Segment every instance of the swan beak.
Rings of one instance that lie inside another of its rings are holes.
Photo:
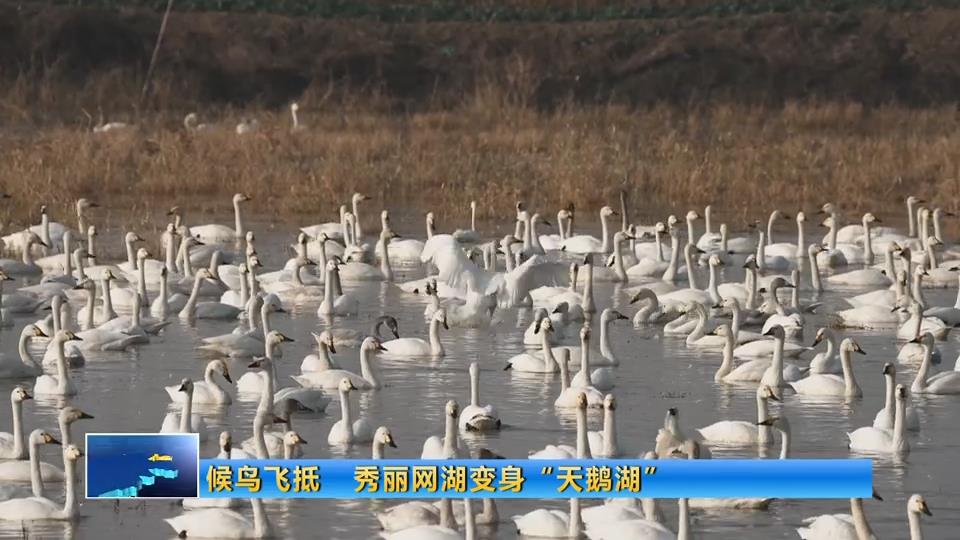
[[[399,339],[400,337],[398,330],[395,328],[393,328],[391,329],[392,333],[396,339]]]
[[[547,220],[541,220],[541,223],[547,226],[552,226],[552,224]]]
[[[626,316],[620,313],[617,313],[616,320],[629,320],[629,317]]]
[[[224,370],[222,374],[224,378],[226,381],[231,383],[233,382],[228,370]]]
[[[94,419],[94,416],[91,415],[85,412],[81,411],[79,419]]]
[[[308,441],[301,436],[298,435],[298,439],[297,440],[299,444],[302,444],[307,445],[308,443]]]
[[[397,446],[392,436],[388,436],[387,439],[387,444],[392,448],[397,448]]]
[[[917,336],[917,337],[909,341],[909,343],[921,343],[921,341],[920,336]]]
[[[273,415],[272,419],[272,423],[277,424],[286,424],[289,422],[283,418]]]
[[[186,385],[182,383],[178,389],[179,392],[186,392]]]
[[[820,343],[823,339],[823,334],[818,333],[811,347],[814,347]]]
[[[444,318],[442,322],[443,326],[443,327],[445,330],[449,330],[449,328],[448,323],[446,318]]]
[[[258,359],[250,363],[247,367],[253,369],[262,367],[262,359]]]
[[[857,344],[855,344],[855,348],[854,351],[862,355],[866,355],[867,353]]]
[[[76,335],[71,333],[70,337],[69,337],[68,341],[83,341],[83,339]]]
[[[924,502],[926,501],[922,502],[920,506],[921,512],[928,516],[932,516],[932,513],[929,508],[926,502]]]
[[[640,300],[641,295],[639,293],[635,295],[634,295],[630,301],[628,302],[631,304],[635,303],[639,300]]]
[[[778,402],[782,402],[782,399],[775,393],[777,392],[771,392],[771,394],[768,399]]]
[[[386,351],[388,350],[384,347],[383,347],[382,343],[379,342],[378,341],[376,350],[379,351]]]
[[[874,222],[878,223],[882,223],[882,220],[879,218],[874,218]]]
[[[758,421],[756,425],[761,426],[771,426],[773,423],[771,419],[772,418],[767,418],[764,420],[759,422]]]
[[[330,353],[335,354],[337,353],[333,340],[331,339],[329,343],[327,343],[328,349]]]
[[[873,490],[872,494],[872,498],[876,499],[877,500],[882,501],[884,500],[876,490]]]
[[[33,395],[28,392],[28,391],[24,389],[23,395],[23,399],[26,400],[28,400],[33,399]]]
[[[772,327],[762,334],[765,336],[773,336],[774,334],[774,328],[776,327]]]
[[[49,437],[48,444],[52,444],[61,445],[62,447],[62,442],[59,440],[55,438],[51,437]]]

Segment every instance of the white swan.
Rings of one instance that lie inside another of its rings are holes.
[[[714,334],[706,335],[705,330],[708,317],[707,311],[702,304],[694,303],[687,307],[693,311],[697,318],[697,324],[685,340],[687,347],[708,348],[717,349],[723,347],[727,341],[726,337]]]
[[[919,303],[913,301],[907,310],[910,316],[897,330],[897,338],[903,340],[909,340],[913,339],[920,333],[930,333],[937,339],[944,340],[952,327],[947,325],[939,319],[932,317],[924,317],[923,310]]]
[[[235,224],[233,228],[224,225],[216,224],[201,225],[190,227],[189,232],[191,236],[204,243],[219,244],[227,244],[244,238],[245,231],[241,217],[240,204],[252,200],[250,196],[239,193],[235,193],[232,199],[234,211],[234,218]]]
[[[249,372],[241,376],[237,383],[237,390],[241,393],[261,393],[267,381],[265,373]],[[264,340],[264,347],[265,357],[272,361],[277,360],[280,356],[280,344],[287,342],[293,342],[294,340],[280,332],[275,330],[268,333]],[[270,370],[271,376],[276,377],[275,365],[271,361]]]
[[[472,244],[480,242],[481,238],[480,234],[477,229],[476,224],[477,205],[476,201],[471,200],[470,205],[471,216],[470,219],[470,229],[456,229],[453,234],[454,239],[463,244]]]
[[[576,388],[594,388],[600,391],[606,391],[614,387],[615,381],[615,375],[611,367],[606,367],[598,368],[591,370],[589,342],[592,333],[589,326],[584,325],[580,331],[580,338],[581,344],[579,348],[580,356],[581,360],[580,365],[580,369],[571,381],[571,387]]]
[[[33,377],[43,374],[43,369],[31,355],[28,346],[30,340],[36,337],[48,337],[35,325],[26,325],[21,332],[18,344],[18,354],[16,358],[11,354],[0,353],[0,379]]]
[[[192,413],[193,405],[192,395],[193,389],[193,382],[188,378],[183,378],[178,391],[184,392],[187,397],[182,401],[180,413],[170,412],[165,415],[159,433],[197,433],[200,441],[204,442],[208,437],[207,427],[201,416]]]
[[[871,540],[875,538],[863,511],[862,499],[856,498],[850,498],[850,504],[851,514],[825,514],[803,520],[805,526],[795,529],[803,540]],[[874,492],[873,497],[879,500],[884,500]]]
[[[523,515],[516,515],[511,517],[516,527],[518,534],[524,537],[553,538],[580,538],[583,527],[580,511],[581,500],[573,497],[570,501],[570,509],[569,513],[558,510],[548,509],[538,509]]]
[[[576,235],[565,239],[562,243],[560,249],[566,252],[580,254],[596,253],[607,254],[612,253],[612,248],[610,232],[610,227],[608,222],[610,217],[619,215],[610,206],[603,206],[600,211],[601,233],[602,239],[587,235]]]
[[[381,388],[382,384],[377,370],[372,361],[372,356],[385,350],[380,341],[373,337],[366,337],[360,349],[360,374],[339,368],[333,368],[322,371],[308,371],[292,377],[297,383],[306,388],[316,388],[335,389],[339,387],[343,379],[349,379],[356,390],[368,390]]]
[[[586,411],[589,405],[586,391],[579,390],[576,395],[576,448],[563,444],[555,445],[549,444],[543,449],[529,454],[528,459],[587,459],[591,457],[587,427],[587,415]]]
[[[42,489],[42,482],[63,482],[65,477],[64,471],[52,465],[40,461],[39,455],[40,445],[46,444],[57,445],[62,444],[49,433],[41,429],[33,430],[28,439],[29,461],[13,460],[0,462],[0,480],[15,482],[30,482],[38,488],[34,490],[35,497]]]
[[[328,317],[336,315],[341,316],[357,314],[359,309],[359,301],[352,293],[343,293],[339,292],[340,288],[339,267],[336,257],[327,262],[326,275],[324,282],[324,297],[317,311],[318,317]]]
[[[371,442],[373,438],[373,430],[367,419],[361,416],[355,421],[349,395],[351,390],[357,390],[348,378],[343,378],[338,387],[341,405],[341,419],[332,426],[328,434],[327,440],[330,445],[347,445]]]
[[[616,398],[611,394],[607,394],[604,398],[603,406],[604,410],[602,431],[590,431],[587,433],[589,446],[591,455],[596,458],[615,458],[621,455],[617,437],[615,412],[616,408]]]
[[[932,360],[932,352],[934,339],[931,334],[925,333],[917,340],[922,344],[924,351],[924,356],[911,387],[911,392],[915,394],[960,394],[960,371],[946,371],[929,376]]]
[[[825,374],[813,374],[794,382],[789,383],[797,394],[818,396],[857,397],[862,397],[863,393],[855,378],[852,363],[852,352],[867,355],[860,346],[853,339],[848,337],[840,343],[839,352],[843,375]]]
[[[895,420],[895,405],[896,369],[895,364],[889,363],[885,363],[883,369],[883,373],[885,381],[885,405],[876,415],[872,426],[879,429],[893,429]],[[920,430],[919,417],[915,408],[909,405],[905,411],[905,419],[906,425],[905,429],[913,431]]]
[[[45,374],[38,376],[34,385],[34,395],[46,394],[64,396],[71,396],[76,395],[78,391],[71,380],[67,363],[64,352],[64,344],[68,341],[79,341],[82,339],[70,331],[62,330],[53,337],[52,343],[57,353],[57,375],[53,376]]]
[[[232,305],[222,303],[218,301],[206,301],[197,303],[202,283],[206,280],[212,282],[216,281],[213,275],[206,267],[198,270],[195,276],[191,293],[187,301],[182,309],[179,313],[179,317],[184,320],[203,319],[236,319],[242,310]]]
[[[814,374],[837,374],[842,373],[842,367],[839,362],[837,354],[838,346],[838,338],[836,332],[832,329],[824,327],[819,329],[811,347],[816,347],[821,341],[827,341],[827,346],[826,351],[819,352],[811,359],[809,373]]]
[[[908,519],[910,534],[910,540],[922,540],[921,520],[920,515],[923,514],[932,517],[932,513],[922,495],[914,494],[909,499],[907,505]]]
[[[855,451],[889,453],[904,455],[910,452],[910,446],[905,436],[905,414],[907,395],[906,388],[902,385],[897,385],[895,391],[896,409],[893,429],[889,430],[876,428],[872,426],[860,428],[851,433],[847,433],[849,440],[849,448]]]
[[[420,459],[456,459],[462,456],[459,448],[457,427],[460,410],[457,402],[453,400],[449,400],[444,407],[444,425],[445,427],[443,436],[430,436],[424,441]]]
[[[259,310],[260,328],[249,328],[239,332],[235,331],[217,336],[203,338],[200,349],[214,352],[235,358],[247,358],[263,353],[265,344],[265,336],[269,334],[273,328],[270,321],[272,312],[286,313],[277,295],[269,294],[263,297],[257,296],[248,301],[247,314],[248,322],[252,323],[256,321],[256,315]],[[282,356],[282,351],[277,350],[277,357]]]
[[[214,377],[214,373],[219,373],[229,383],[233,383],[226,363],[219,358],[208,363],[204,371],[204,381],[195,383],[192,398],[193,404],[232,404],[232,399],[230,395]],[[182,403],[186,398],[185,394],[180,391],[180,384],[164,387],[173,403]]]
[[[23,402],[34,398],[23,386],[15,386],[11,393],[11,401],[13,433],[0,432],[0,459],[24,460],[28,455],[28,450],[24,440],[23,425]]]
[[[577,388],[570,387],[570,374],[569,370],[570,348],[559,348],[556,363],[560,369],[560,376],[561,388],[560,393],[554,402],[554,406],[560,408],[574,408],[578,407],[578,398],[581,393],[585,393],[588,400],[588,406],[598,408],[603,407],[604,397],[603,393],[593,387]]]
[[[35,263],[32,253],[32,245],[41,245],[48,248],[51,247],[42,241],[36,234],[30,232],[27,236],[25,247],[21,255],[21,260],[10,259],[8,258],[0,259],[0,269],[6,274],[10,276],[24,276],[42,274],[43,271],[41,267]]]
[[[69,445],[63,449],[63,457],[65,481],[65,500],[62,507],[53,501],[43,497],[33,497],[7,500],[0,503],[0,520],[25,522],[23,521],[52,520],[75,520],[79,514],[76,489],[77,477],[76,462],[84,454],[76,445]]]
[[[460,430],[470,432],[499,430],[501,426],[501,421],[495,408],[491,405],[481,405],[479,397],[479,366],[478,362],[472,362],[469,367],[470,387],[470,404],[461,411],[458,422]]]
[[[772,440],[769,425],[762,424],[768,417],[768,400],[781,401],[773,389],[765,385],[760,385],[756,391],[757,418],[756,422],[724,420],[696,430],[704,440],[711,443],[734,444],[769,444]]]
[[[435,312],[428,325],[429,341],[419,338],[406,337],[398,338],[382,343],[386,355],[393,357],[431,357],[437,358],[445,356],[445,351],[439,336],[439,329],[441,324],[445,330],[449,330],[445,309],[441,308]]]
[[[164,519],[180,538],[256,539],[273,537],[273,533],[262,500],[258,498],[251,498],[250,503],[253,510],[253,521],[233,510],[225,508],[210,508],[188,511],[179,516]]]

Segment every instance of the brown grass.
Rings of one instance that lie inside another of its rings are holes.
[[[835,200],[852,211],[867,209],[900,217],[903,196],[913,192],[952,210],[960,206],[960,173],[956,149],[960,146],[960,116],[954,106],[923,110],[892,108],[869,109],[853,104],[790,104],[780,109],[723,105],[686,109],[665,106],[633,111],[618,107],[571,107],[550,113],[536,113],[490,91],[454,111],[405,115],[366,114],[359,110],[336,113],[304,106],[300,115],[308,129],[290,134],[288,111],[244,111],[261,122],[260,132],[239,138],[232,130],[242,113],[225,111],[221,117],[201,119],[219,127],[211,132],[187,133],[173,116],[149,117],[127,132],[94,134],[81,127],[55,127],[1,135],[0,186],[16,198],[2,210],[5,222],[34,223],[39,203],[53,204],[57,216],[64,216],[71,201],[80,196],[96,197],[122,215],[139,217],[143,224],[160,222],[157,214],[144,217],[144,209],[180,204],[196,212],[229,210],[228,197],[237,190],[253,195],[261,211],[273,208],[300,221],[326,221],[335,215],[336,207],[356,189],[374,196],[374,207],[436,211],[441,219],[463,218],[469,199],[477,199],[485,216],[506,216],[517,199],[550,216],[570,200],[592,215],[601,204],[616,204],[618,190],[627,189],[636,216],[658,216],[709,203],[728,210],[722,217],[738,227],[775,206],[791,211]]]

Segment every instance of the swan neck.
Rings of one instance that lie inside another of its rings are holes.
[[[612,320],[607,320],[600,326],[600,351],[602,356],[610,360],[615,362],[615,359],[610,341],[610,325],[612,324]]]
[[[457,431],[457,419],[453,416],[445,413],[445,432],[443,448],[443,457],[447,459],[456,458],[458,450]]]
[[[265,508],[261,499],[257,498],[252,498],[250,501],[253,513],[254,521],[254,527],[256,538],[266,538],[271,536],[270,527],[270,523],[267,516]]]
[[[581,372],[584,377],[584,384],[589,386],[591,379],[590,375],[589,348],[589,340],[584,336],[581,340]]]
[[[479,395],[479,372],[471,371],[470,375],[471,395],[471,406],[479,407],[480,402]]]
[[[444,355],[444,349],[439,337],[439,331],[440,321],[434,318],[431,321],[429,328],[429,335],[431,354],[438,357]]]
[[[240,204],[239,201],[234,201],[233,206],[234,206],[235,228],[235,235],[237,239],[243,239],[245,236],[245,232],[241,216]]]
[[[186,317],[193,317],[195,314],[195,310],[198,298],[201,281],[200,279],[195,279],[193,285],[189,298],[181,312],[181,316]]]
[[[865,219],[863,222],[864,236],[864,256],[866,265],[873,265],[874,261],[874,254],[872,246],[872,241],[871,226],[869,221]]]
[[[581,302],[583,309],[586,313],[591,313],[595,312],[596,308],[594,303],[593,290],[594,281],[593,276],[593,268],[592,264],[586,264],[584,267],[585,282]]]
[[[626,283],[628,279],[622,255],[622,247],[621,243],[617,243],[614,250],[614,264],[617,277],[620,282]]]
[[[85,329],[92,329],[95,325],[94,316],[95,304],[94,306],[95,298],[95,290],[88,290],[87,297],[85,320]]]
[[[257,459],[268,459],[269,455],[268,449],[266,445],[264,432],[266,420],[269,413],[265,413],[258,410],[255,416],[253,424],[253,432],[256,456]]]
[[[388,250],[387,240],[383,236],[377,245],[381,260],[381,272],[385,281],[392,282],[394,277]]]
[[[565,391],[570,388],[570,376],[569,367],[566,362],[558,362],[560,367],[561,383],[561,394]]]
[[[873,537],[873,533],[867,521],[863,510],[862,499],[856,498],[850,499],[851,513],[856,531],[859,540],[868,540]]]
[[[345,430],[349,435],[348,442],[351,442],[353,438],[353,419],[352,408],[350,402],[349,392],[345,391],[340,391],[341,405],[341,421]]]
[[[829,239],[828,244],[830,251],[836,251],[837,237],[838,232],[837,229],[837,223],[838,217],[835,212],[831,214],[831,224],[829,230]]]
[[[126,250],[127,258],[127,262],[130,268],[136,268],[137,262],[135,254],[133,245],[133,241],[125,238],[124,242]]]
[[[928,344],[923,344],[923,359],[914,379],[911,389],[912,392],[918,393],[923,391],[927,385],[927,376],[931,366],[931,361],[932,353],[931,348],[926,345]]]
[[[678,499],[679,517],[677,540],[690,540],[690,531],[689,508],[688,499],[684,498]]]
[[[776,217],[776,213],[771,213],[768,219],[766,239],[766,245],[770,246],[773,242],[773,228]]]
[[[370,357],[371,352],[367,350],[361,349],[360,359],[361,369],[361,376],[373,386],[378,387],[380,386],[379,379]],[[327,354],[325,345],[323,348],[322,354]]]
[[[601,249],[605,255],[611,253],[611,240],[609,232],[608,218],[601,212],[601,223],[602,245]]]
[[[690,244],[694,243],[695,234],[693,220],[688,219],[686,220],[687,230],[687,243]]]
[[[692,290],[696,290],[700,289],[696,273],[693,265],[692,250],[688,249],[684,249],[685,265],[686,263],[689,288]]]
[[[56,339],[57,353],[57,363],[56,363],[58,379],[58,391],[62,394],[66,394],[70,384],[68,369],[65,354],[65,342],[61,339]]]
[[[920,520],[920,517],[918,513],[912,511],[908,511],[908,518],[910,534],[910,540],[923,540],[923,537]]]
[[[76,495],[76,484],[77,480],[76,467],[76,460],[64,458],[65,490],[65,497],[63,513],[68,517],[72,517],[78,515],[78,501]]]
[[[192,432],[191,426],[192,412],[192,403],[193,391],[191,390],[186,392],[186,394],[181,411],[180,424],[179,429],[181,433],[188,433]]]
[[[730,331],[727,336],[723,351],[723,356],[721,364],[716,373],[714,378],[715,382],[719,382],[732,371],[733,357],[733,352],[735,341],[734,337],[734,332]]]
[[[18,349],[21,360],[24,364],[42,371],[42,368],[32,356],[27,346],[30,336],[26,328],[25,328],[20,337],[18,344]],[[60,315],[55,313],[53,315],[53,320],[56,327],[56,322]],[[56,336],[56,330],[54,334]]]
[[[708,289],[712,300],[716,303],[720,303],[722,300],[718,288],[718,271],[716,266],[711,264],[709,267],[709,274]]]
[[[908,236],[911,238],[915,238],[917,234],[916,229],[914,206],[912,199],[908,199],[906,203],[908,215]]]
[[[165,231],[164,236],[166,250],[165,251],[165,265],[168,273],[176,273],[176,268],[175,259],[177,250],[175,236],[166,232]]]
[[[767,399],[758,393],[757,398],[757,420],[758,424],[768,419],[769,412]],[[772,428],[767,425],[758,425],[758,444],[769,444],[772,438]]]
[[[576,437],[576,459],[591,459],[592,457],[589,445],[587,430],[587,413],[585,408],[578,407],[576,415],[577,428]]]
[[[13,438],[14,438],[13,459],[22,459],[25,452],[25,445],[23,429],[23,411],[22,402],[12,398],[11,400],[12,410]]]
[[[665,260],[663,255],[661,235],[659,234],[654,234],[654,240],[656,252],[656,262],[662,262]]]
[[[858,385],[856,381],[852,365],[851,352],[845,349],[841,349],[840,354],[842,371],[845,384],[845,392],[848,397],[856,395],[858,389]]]
[[[803,255],[803,251],[805,247],[805,229],[803,221],[797,221],[797,247],[796,256],[799,260]]]
[[[384,458],[384,443],[375,438],[372,444],[372,459],[379,460]]]
[[[781,440],[780,459],[788,459],[790,454],[791,446],[791,434],[788,429],[781,432]]]
[[[603,452],[606,457],[613,457],[618,455],[618,450],[615,409],[606,408],[604,416],[604,424],[603,428],[604,438]]]
[[[662,277],[662,280],[669,283],[674,283],[679,262],[679,238],[675,233],[671,235],[671,257],[667,268]]]
[[[568,536],[571,538],[579,538],[583,527],[581,512],[581,502],[579,498],[570,498],[570,513],[568,523],[569,524],[568,531]]]
[[[32,493],[36,497],[42,497],[44,489],[39,456],[39,445],[31,440],[29,447],[29,455]]]
[[[905,428],[906,398],[897,400],[895,410],[893,429],[893,451],[901,451],[906,446],[905,437]]]

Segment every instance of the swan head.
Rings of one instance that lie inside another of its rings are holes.
[[[943,244],[942,240],[941,240],[935,236],[931,236],[926,239],[926,245],[931,248],[943,245]]]
[[[77,290],[95,291],[96,287],[95,283],[90,278],[85,278],[72,289]]]
[[[806,222],[805,213],[802,211],[798,211],[795,218],[797,223],[802,223]]]
[[[371,352],[375,352],[386,351],[379,339],[371,336],[364,339],[361,345],[361,350]]]
[[[195,273],[195,279],[200,280],[215,281],[215,278],[212,273],[206,268],[202,268]]]
[[[616,400],[613,394],[607,394],[604,398],[603,405],[604,409],[612,411],[616,409]]]
[[[623,243],[628,240],[632,240],[636,238],[632,235],[621,231],[617,231],[614,235],[613,239],[615,244],[619,245]]]
[[[41,429],[36,429],[31,432],[29,439],[31,445],[52,444],[57,445],[61,445],[61,442],[48,432]]]
[[[97,203],[85,198],[79,198],[76,203],[76,208],[79,213],[87,209],[92,208],[96,208],[100,206]]]
[[[82,339],[73,332],[69,330],[59,330],[54,339],[59,342],[74,341],[82,341]]]
[[[380,426],[376,431],[374,435],[374,441],[380,444],[386,445],[392,448],[397,448],[397,446],[390,430],[385,426]]]
[[[882,223],[882,221],[871,213],[870,214],[869,212],[864,214],[862,219],[864,223]]]
[[[767,426],[772,427],[784,433],[790,433],[790,424],[785,416],[771,416],[760,422],[756,422],[758,426]]]
[[[292,102],[290,105],[290,107],[291,111],[295,112],[299,110],[299,106],[297,102]]]
[[[781,325],[774,325],[762,335],[774,337],[776,339],[785,339],[785,331]]]
[[[713,267],[725,266],[725,264],[722,260],[718,255],[715,254],[710,256],[709,260],[709,264],[712,268]]]
[[[138,261],[143,261],[150,257],[150,252],[145,248],[139,248],[136,255]]]
[[[618,311],[611,308],[605,308],[601,316],[602,321],[607,322],[607,321],[624,320],[629,320],[629,318]]]
[[[829,338],[833,332],[829,328],[823,327],[818,329],[815,339],[811,347],[815,347],[824,340]]]
[[[21,386],[16,386],[11,393],[11,400],[14,402],[21,403],[27,400],[33,399],[33,397],[25,387]]]
[[[836,209],[834,204],[829,202],[822,205],[820,209],[818,210],[818,214],[835,214]]]
[[[359,193],[360,192],[356,192],[352,195],[351,202],[355,204],[356,204],[362,201],[372,200],[371,199],[371,197],[367,195]]]
[[[586,410],[588,403],[588,399],[585,392],[579,392],[577,395],[577,403],[576,408],[582,410]]]
[[[295,431],[290,430],[283,434],[283,442],[285,446],[294,447],[301,444],[307,445],[309,443]]]
[[[194,387],[194,383],[188,378],[183,378],[180,386],[178,389],[179,392],[184,392],[190,394],[192,394]]]
[[[267,336],[267,340],[272,344],[278,344],[286,342],[294,342],[294,339],[287,336],[279,331],[274,330],[270,332]]]
[[[896,373],[896,368],[894,364],[889,362],[884,364],[882,373],[886,376],[889,375],[895,377]]]
[[[918,343],[932,350],[933,345],[935,340],[933,334],[926,332],[910,341],[912,343]]]
[[[667,230],[667,226],[662,222],[657,222],[654,226],[654,230],[657,235],[664,234]]]
[[[24,332],[27,333],[31,337],[36,337],[34,338],[43,337],[48,337],[37,325],[33,324],[25,327]]]
[[[908,501],[908,512],[915,514],[924,514],[928,516],[933,516],[923,496],[919,494],[913,494]]]
[[[905,400],[907,398],[908,394],[906,387],[902,384],[898,384],[895,389],[895,398],[899,401]]]
[[[232,437],[230,431],[222,431],[219,436],[218,442],[221,449],[225,452],[229,453],[232,449]]]
[[[579,333],[580,338],[582,342],[589,341],[591,334],[591,329],[587,326],[582,326]]]
[[[920,203],[925,203],[926,201],[913,195],[909,195],[906,200],[907,204],[914,205]]]
[[[796,286],[788,281],[782,277],[778,276],[771,281],[767,288],[767,289],[771,291],[775,291],[780,288],[792,288]]]
[[[477,362],[472,362],[469,367],[469,373],[471,376],[475,376],[479,374],[479,366]]]
[[[887,247],[887,251],[890,253],[894,254],[898,254],[903,251],[901,250],[903,249],[898,243],[894,242],[890,242]]]
[[[713,334],[724,337],[732,335],[732,331],[731,327],[729,323],[723,323],[714,328]]]
[[[260,260],[258,255],[254,253],[249,259],[249,263],[250,264],[246,265],[248,272],[249,272],[251,268],[260,268],[264,266]]]
[[[61,409],[58,416],[61,423],[70,424],[82,419],[94,419],[93,416],[73,406],[66,406]]]
[[[651,298],[656,299],[656,294],[651,290],[647,288],[640,288],[636,293],[631,299],[629,303],[633,304],[641,300]]]
[[[753,254],[751,254],[746,257],[743,267],[745,269],[750,269],[757,270],[759,269],[758,265],[756,261],[756,256]]]
[[[450,417],[457,418],[459,414],[460,410],[458,403],[454,400],[449,400],[445,406],[445,414]]]
[[[447,318],[447,314],[445,309],[441,308],[436,311],[433,316],[433,320],[441,324],[445,330],[449,330]]]
[[[128,232],[124,234],[125,242],[131,244],[137,242],[141,242],[145,240],[134,232]]]
[[[241,193],[237,193],[233,196],[232,200],[234,204],[237,204],[243,202],[250,201],[252,198],[248,195]]]
[[[833,217],[832,215],[823,220],[821,224],[821,227],[828,228],[833,228],[836,226],[836,222]]]
[[[780,398],[774,390],[774,389],[767,385],[758,386],[757,395],[763,399],[771,400],[780,402],[782,400]]]
[[[693,210],[689,211],[688,211],[685,217],[686,221],[690,222],[694,221],[701,218],[700,214]]]
[[[85,454],[83,452],[80,448],[73,444],[69,444],[64,450],[63,455],[65,460],[72,461],[76,461]]]
[[[539,332],[552,333],[554,330],[552,321],[549,317],[545,317],[540,320],[538,328]]]
[[[231,383],[233,382],[226,362],[221,359],[217,359],[210,362],[207,367],[207,371],[214,371],[218,372],[223,376],[226,381]]]
[[[315,340],[318,346],[323,345],[327,348],[330,353],[336,354],[336,350],[332,333],[327,330],[325,330],[318,334],[316,333],[311,333]]]
[[[845,338],[841,344],[841,350],[849,352],[855,352],[859,354],[866,355],[866,353],[854,339],[849,337]]]
[[[604,218],[618,215],[618,212],[617,212],[610,207],[608,206],[603,206],[601,209],[600,214],[601,218]]]

